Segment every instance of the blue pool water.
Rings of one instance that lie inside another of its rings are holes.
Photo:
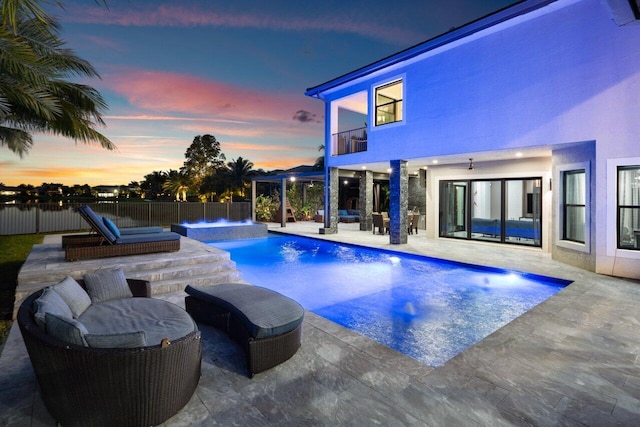
[[[547,277],[456,263],[438,259],[335,243],[303,237],[271,234],[268,238],[209,243],[214,246],[230,252],[245,281],[272,289],[292,298],[311,311],[431,366],[437,367],[559,291],[570,282]]]

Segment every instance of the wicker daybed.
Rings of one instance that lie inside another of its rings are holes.
[[[81,346],[56,338],[39,326],[34,316],[34,303],[46,290],[41,290],[26,298],[19,308],[17,320],[36,375],[42,399],[50,414],[63,426],[145,426],[162,424],[185,406],[195,391],[200,375],[202,349],[201,336],[197,328],[184,336],[148,346],[128,348],[102,348]],[[166,301],[149,298],[135,298],[151,296],[149,282],[140,280],[126,279],[134,298],[129,298],[129,304],[134,304],[144,300],[153,301],[155,306],[162,303],[171,305],[172,312],[180,308]],[[84,287],[84,281],[77,282]]]
[[[123,232],[111,220],[99,216],[88,206],[80,206],[78,211],[96,233],[96,236],[67,237],[63,239],[63,247],[65,251],[65,260],[70,261],[83,259],[133,255],[162,252],[176,251],[180,249],[180,235],[174,232],[162,231],[155,227],[143,227],[144,232]]]

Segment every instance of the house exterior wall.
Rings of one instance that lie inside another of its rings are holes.
[[[544,146],[554,150],[554,165],[565,161],[570,152],[560,150],[582,141],[593,141],[591,231],[590,254],[574,254],[570,248],[551,248],[555,236],[552,225],[546,228],[543,249],[552,252],[555,258],[604,273],[640,278],[640,251],[619,250],[615,248],[615,189],[613,168],[623,159],[640,158],[640,121],[636,118],[640,101],[640,26],[637,20],[621,27],[614,20],[606,2],[598,0],[559,0],[544,7],[490,27],[379,71],[353,79],[322,94],[331,113],[324,146],[331,147],[331,133],[337,129],[334,119],[335,104],[343,97],[365,90],[369,93],[369,117],[373,117],[375,86],[401,78],[404,85],[403,122],[376,127],[369,118],[367,151],[334,157],[328,152],[324,163],[329,167],[346,167],[369,162],[384,162],[511,149],[524,149]],[[427,234],[433,238],[437,232],[437,178],[427,186]],[[547,158],[545,169],[533,164],[532,169],[544,173],[547,181],[552,177],[552,161]],[[549,189],[547,217],[552,220],[552,193]],[[506,166],[502,165],[486,175],[497,176]],[[444,176],[447,171],[429,171],[430,176]]]

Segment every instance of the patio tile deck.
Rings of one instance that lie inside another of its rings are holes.
[[[309,312],[304,321],[302,347],[292,359],[251,379],[246,376],[243,353],[226,335],[206,326],[202,327],[204,348],[201,380],[194,396],[185,408],[165,424],[169,426],[196,425],[463,425],[638,425],[640,414],[640,286],[637,282],[598,275],[553,261],[550,256],[534,249],[442,240],[427,240],[422,233],[410,236],[408,245],[390,245],[387,237],[358,231],[358,224],[340,224],[337,235],[318,235],[318,223],[295,223],[277,231],[379,247],[571,279],[573,284],[437,369],[433,369]],[[0,358],[0,426],[55,425],[40,401],[31,366],[15,324]],[[156,296],[182,305],[184,292]]]

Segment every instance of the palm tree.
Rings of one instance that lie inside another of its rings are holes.
[[[164,184],[167,179],[167,173],[163,171],[154,171],[150,174],[145,175],[144,180],[140,185],[141,189],[145,192],[142,195],[143,198],[149,198],[156,199],[162,192]]]
[[[170,170],[167,174],[167,179],[163,185],[163,189],[171,193],[175,193],[176,201],[180,201],[180,194],[182,194],[182,201],[185,202],[187,201],[187,193],[190,188],[190,183],[189,179],[187,175],[179,171],[175,170]]]
[[[64,47],[65,43],[59,36],[59,23],[40,8],[38,0],[3,0],[1,10],[2,14],[0,26],[0,146],[4,146],[22,157],[33,145],[32,132],[52,133],[86,143],[96,142],[106,149],[115,149],[114,143],[94,129],[96,125],[104,125],[101,115],[107,108],[105,101],[97,91],[89,86],[68,81],[69,77],[100,77],[92,65]]]
[[[227,173],[229,177],[230,192],[239,194],[241,197],[245,197],[245,190],[249,185],[251,181],[251,177],[256,174],[252,171],[253,163],[248,160],[240,157],[227,163]]]
[[[313,166],[314,170],[324,170],[324,153],[323,155],[317,158]],[[323,143],[322,145],[318,146],[318,151],[323,152],[324,152],[325,147]]]

